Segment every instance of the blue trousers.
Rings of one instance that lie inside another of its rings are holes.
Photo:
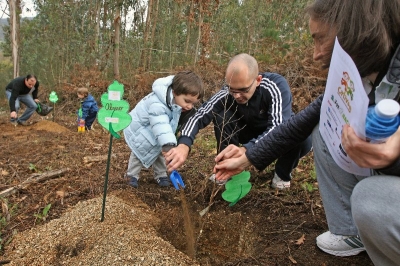
[[[97,112],[93,113],[88,113],[90,114],[86,117],[85,124],[86,129],[90,130],[92,125],[96,118],[97,114]]]
[[[11,119],[11,122],[15,122],[17,121],[22,122],[26,122],[33,114],[36,110],[37,109],[37,105],[33,98],[31,94],[26,94],[24,95],[19,95],[16,100],[15,103],[16,112],[18,116],[18,114],[20,107],[20,102],[21,102],[26,105],[26,109],[24,113],[19,118],[15,119]],[[9,101],[10,101],[11,95],[11,91],[6,90],[6,96],[8,100]]]

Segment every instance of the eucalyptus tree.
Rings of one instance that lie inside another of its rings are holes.
[[[119,65],[117,56],[121,47],[116,42],[115,21],[119,19],[122,33],[121,43],[125,42],[126,29],[129,25],[126,20],[129,11],[135,12],[135,8],[139,5],[140,0],[122,0],[118,1],[106,0],[34,0],[35,7],[37,15],[31,21],[24,21],[21,27],[21,37],[23,41],[21,45],[21,62],[23,67],[32,69],[50,84],[56,84],[62,82],[67,82],[72,73],[83,68],[97,68],[107,75],[115,75],[116,69]]]
[[[9,2],[10,18],[10,31],[12,51],[13,70],[13,74],[14,78],[19,76],[19,33],[20,23],[19,16],[21,13],[20,0],[10,0]]]
[[[217,60],[224,65],[232,55],[242,52],[250,53],[262,61],[275,62],[302,41],[305,33],[304,26],[306,22],[301,11],[308,0],[266,0],[261,2],[257,0],[106,0],[33,0],[37,15],[34,19],[21,22],[21,70],[32,70],[50,85],[68,81],[71,76],[82,69],[96,68],[108,78],[118,77],[131,79],[135,71],[169,71],[179,66],[193,65],[209,60]]]

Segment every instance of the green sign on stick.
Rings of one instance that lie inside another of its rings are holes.
[[[108,86],[108,91],[101,96],[101,100],[102,106],[97,115],[98,122],[107,130],[110,132],[110,140],[108,154],[106,173],[104,187],[103,201],[101,221],[105,220],[104,219],[104,215],[106,198],[108,179],[109,169],[111,156],[112,144],[113,136],[119,140],[120,136],[117,132],[127,127],[131,122],[131,117],[128,112],[129,110],[129,103],[122,99],[124,91],[123,83],[122,85],[116,80]]]
[[[58,97],[55,91],[52,91],[49,96],[49,101],[53,103],[53,110],[54,108],[53,115],[53,121],[54,123],[55,115],[55,104],[58,100]]]

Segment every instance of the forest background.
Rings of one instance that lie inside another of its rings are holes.
[[[111,1],[107,0],[67,1],[51,0],[32,0],[36,13],[35,17],[21,20],[17,25],[19,49],[18,54],[19,74],[24,75],[28,73],[36,74],[43,89],[54,90],[62,97],[70,91],[68,87],[86,86],[95,91],[104,92],[105,88],[101,80],[109,81],[115,79],[131,87],[136,87],[141,73],[164,75],[182,69],[205,71],[213,65],[225,67],[228,60],[235,54],[244,52],[252,55],[263,65],[274,67],[281,66],[285,76],[289,79],[298,79],[293,74],[304,58],[310,57],[311,41],[308,31],[307,20],[303,11],[307,1],[275,0],[258,1],[254,0],[150,0],[146,1],[128,0]],[[13,78],[12,63],[9,59],[12,53],[10,37],[10,26],[3,26],[5,40],[1,45],[3,55],[0,65],[0,87],[4,87]],[[96,75],[97,84],[81,74],[86,71]],[[218,80],[209,91],[217,90],[224,80]],[[18,14],[22,13],[21,0],[15,0]]]

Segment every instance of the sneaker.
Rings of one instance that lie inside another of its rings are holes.
[[[18,121],[20,120],[17,121],[18,125],[24,126],[28,126],[28,123],[25,121]]]
[[[359,236],[345,236],[332,234],[329,230],[316,238],[316,243],[319,248],[323,251],[329,254],[342,257],[348,256],[352,256],[356,255],[365,250],[365,248]]]
[[[290,188],[290,181],[283,181],[275,172],[274,177],[272,180],[271,186],[272,188],[281,190],[283,189]]]
[[[138,186],[138,179],[135,177],[130,177],[129,184],[131,186],[135,188],[139,187]]]
[[[226,184],[229,179],[225,180],[216,180],[215,178],[215,174],[213,174],[209,177],[209,181],[210,180],[218,185],[219,185],[221,186]]]
[[[172,184],[171,183],[168,177],[159,177],[161,178],[156,178],[156,180],[159,186],[164,187],[168,187]]]

